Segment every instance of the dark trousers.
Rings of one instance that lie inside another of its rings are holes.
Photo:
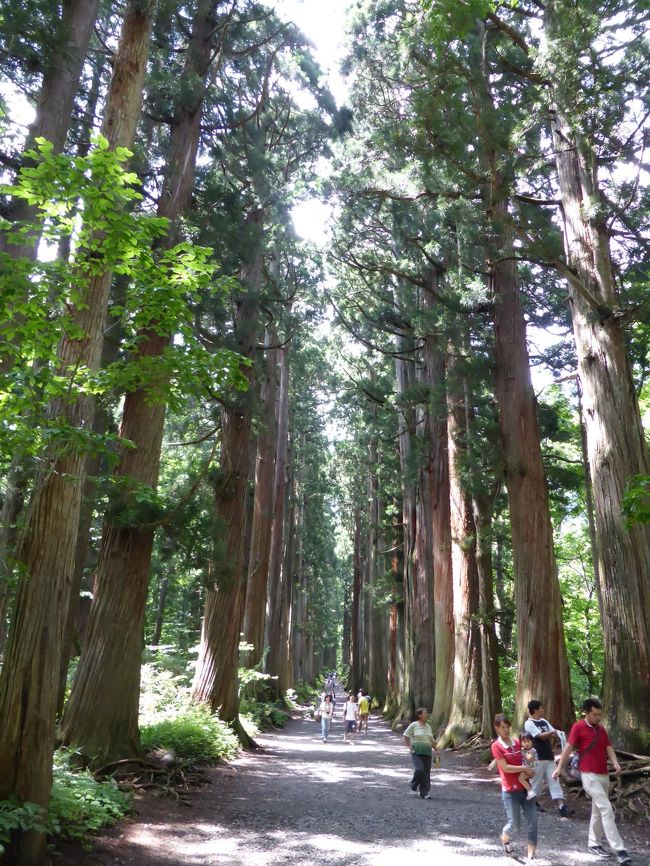
[[[414,772],[411,784],[412,791],[419,789],[420,796],[424,797],[430,792],[431,786],[431,776],[432,754],[426,755],[412,753],[411,755],[414,768]]]

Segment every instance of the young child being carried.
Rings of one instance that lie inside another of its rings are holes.
[[[523,766],[535,769],[538,759],[537,751],[533,746],[533,739],[530,733],[523,731],[519,734],[519,738],[521,745],[521,750]],[[527,774],[522,772],[518,777],[518,780],[527,791],[527,800],[532,800],[536,796],[529,780],[530,778]]]

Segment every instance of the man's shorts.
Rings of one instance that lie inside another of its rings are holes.
[[[350,733],[355,732],[356,728],[356,724],[355,720],[345,720],[345,731],[346,733]]]

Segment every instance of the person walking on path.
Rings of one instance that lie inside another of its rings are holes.
[[[327,693],[322,700],[318,712],[320,716],[322,736],[323,742],[326,742],[330,731],[334,710],[334,706],[331,694]]]
[[[501,838],[505,853],[510,856],[514,856],[514,850],[511,841],[513,831],[518,832],[520,828],[522,809],[527,829],[527,858],[526,863],[533,866],[537,845],[537,811],[534,799],[528,800],[526,791],[519,779],[519,774],[524,773],[532,778],[535,770],[523,767],[523,762],[520,741],[511,737],[511,721],[503,714],[497,714],[494,719],[494,727],[497,738],[492,744],[491,750],[501,778],[502,799],[507,818],[507,822],[502,829]]]
[[[558,780],[553,777],[553,772],[555,768],[555,760],[552,745],[553,739],[563,732],[558,731],[543,717],[544,707],[541,701],[535,699],[528,702],[528,709],[529,717],[525,723],[524,728],[533,738],[533,744],[538,756],[536,771],[531,783],[535,796],[539,797],[542,792],[543,781],[546,780],[551,798],[557,803],[559,813],[563,818],[575,813],[567,806],[562,788]]]
[[[348,699],[345,703],[343,708],[344,730],[344,742],[354,743],[354,734],[356,730],[356,722],[359,710],[355,695],[351,692],[348,697]],[[350,738],[348,741],[348,734]]]
[[[366,735],[368,732],[368,724],[370,709],[370,696],[364,691],[359,701],[359,733],[364,733],[364,727]]]
[[[414,768],[414,773],[410,785],[412,792],[419,792],[421,799],[431,799],[431,770],[433,753],[437,748],[432,729],[428,721],[428,709],[419,707],[416,711],[416,720],[409,725],[403,734],[404,741],[410,751]]]
[[[591,854],[602,860],[609,859],[610,855],[603,847],[604,836],[615,854],[619,864],[629,864],[633,861],[628,854],[615,822],[614,812],[609,799],[609,787],[610,783],[607,762],[608,757],[618,775],[621,771],[619,763],[605,728],[601,723],[603,711],[601,702],[595,698],[587,698],[581,707],[585,717],[572,726],[567,743],[561,754],[557,768],[552,775],[557,779],[561,775],[574,750],[578,751],[582,785],[585,792],[592,800],[592,804],[588,840],[588,849]]]

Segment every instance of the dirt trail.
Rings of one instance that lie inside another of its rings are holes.
[[[321,742],[320,725],[311,720],[293,719],[283,730],[258,737],[262,751],[244,755],[232,765],[210,771],[211,785],[190,794],[191,806],[148,797],[137,806],[138,816],[98,839],[91,853],[68,850],[53,861],[60,866],[118,866],[286,866],[396,866],[417,861],[452,866],[513,863],[502,854],[499,835],[504,819],[498,784],[473,756],[443,752],[443,767],[433,773],[432,801],[422,800],[409,792],[410,760],[402,740],[381,719],[371,719],[369,734],[358,737],[354,745],[343,745],[340,709],[328,744]],[[547,812],[539,816],[539,866],[579,866],[594,862],[587,851],[588,804],[579,802],[576,817],[562,820],[547,800]],[[650,865],[650,847],[647,830],[623,827],[622,833],[637,866]],[[516,839],[519,860],[523,861],[525,839]]]

